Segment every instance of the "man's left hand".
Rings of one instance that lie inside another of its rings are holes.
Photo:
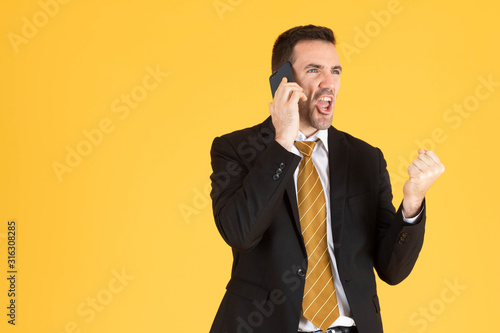
[[[403,188],[404,199],[403,200],[403,213],[406,218],[411,218],[415,216],[419,213],[422,203],[426,193],[431,186],[445,170],[444,166],[440,161],[437,155],[432,151],[419,149],[419,155],[408,168],[409,179],[405,184]]]

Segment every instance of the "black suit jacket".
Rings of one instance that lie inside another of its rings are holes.
[[[301,233],[293,174],[300,161],[299,157],[288,151],[274,140],[274,128],[270,118],[256,126],[218,137],[213,142],[211,153],[213,173],[211,177],[213,208],[216,225],[223,238],[232,248],[234,258],[231,277],[226,292],[211,328],[211,332],[246,332],[297,332],[300,317],[307,261],[307,255]],[[411,225],[403,221],[401,208],[396,212],[392,203],[391,185],[382,152],[366,143],[330,126],[328,131],[331,220],[335,256],[339,274],[355,322],[360,333],[374,333],[383,332],[374,273],[374,267],[380,278],[390,284],[397,284],[407,277],[415,264],[423,242],[425,219],[425,207],[416,224]]]

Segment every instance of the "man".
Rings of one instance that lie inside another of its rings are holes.
[[[327,28],[309,25],[292,28],[278,37],[273,48],[272,61],[273,72],[288,60],[292,65],[295,82],[282,81],[269,108],[271,116],[259,125],[225,135],[214,140],[211,152],[213,172],[211,176],[214,217],[219,233],[232,248],[234,259],[231,278],[210,332],[349,332],[372,333],[383,332],[374,273],[374,268],[381,279],[390,284],[397,284],[407,277],[415,263],[423,242],[425,219],[425,193],[444,170],[439,158],[431,151],[419,150],[419,155],[408,168],[409,179],[403,187],[404,199],[397,213],[392,204],[392,194],[386,163],[380,150],[331,126],[334,107],[340,86],[341,67],[336,49],[333,32]]]

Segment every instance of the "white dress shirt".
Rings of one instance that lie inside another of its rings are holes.
[[[329,327],[340,326],[351,326],[355,325],[345,293],[339,277],[336,260],[334,254],[334,247],[331,223],[330,194],[329,168],[328,145],[328,130],[319,130],[307,139],[302,132],[299,131],[296,141],[314,141],[319,140],[315,146],[311,157],[313,163],[317,170],[324,190],[326,206],[327,222],[327,236],[328,248],[331,261],[332,272],[340,317]],[[298,331],[316,331],[320,329],[311,322],[301,315]],[[295,188],[297,188],[297,180],[299,168],[298,166],[294,173]],[[291,152],[301,157],[303,156],[294,145]],[[412,223],[419,217],[420,213],[416,217],[409,219],[404,218],[405,222]]]

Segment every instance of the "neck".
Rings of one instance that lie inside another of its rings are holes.
[[[314,134],[318,131],[318,129],[311,127],[307,127],[309,128],[299,128],[300,132],[304,134],[306,138],[308,138]]]

